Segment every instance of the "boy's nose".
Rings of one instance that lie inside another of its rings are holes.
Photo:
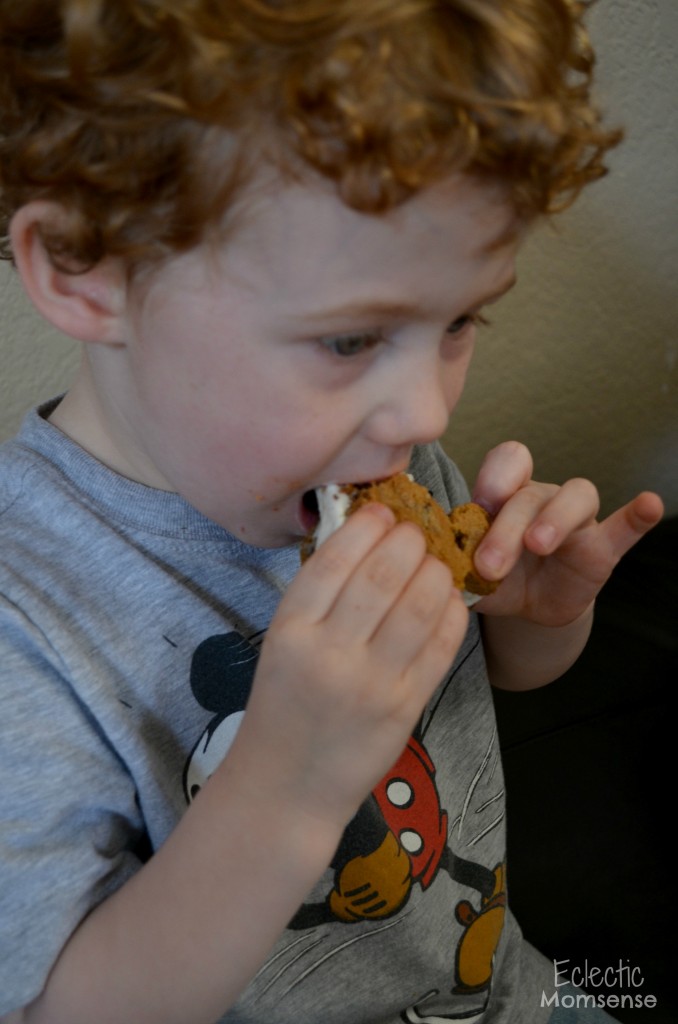
[[[375,410],[371,420],[371,438],[379,444],[395,447],[429,443],[438,439],[444,432],[458,395],[456,386],[439,364],[434,368],[404,374],[398,383],[398,390],[391,393],[380,407]]]

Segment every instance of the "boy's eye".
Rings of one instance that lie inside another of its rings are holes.
[[[466,314],[460,317],[449,325],[447,329],[447,333],[453,335],[461,333],[468,325],[488,325],[489,321],[477,312],[476,314]]]
[[[341,357],[354,357],[376,346],[380,340],[380,336],[373,334],[353,334],[337,337],[322,339],[322,345],[332,353]]]

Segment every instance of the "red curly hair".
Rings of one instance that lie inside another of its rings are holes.
[[[593,58],[582,23],[587,4],[576,0],[142,0],[0,0],[0,253],[11,258],[7,227],[15,210],[35,198],[59,202],[69,216],[44,238],[55,264],[86,269],[107,255],[122,256],[132,268],[192,248],[223,218],[236,193],[263,159],[286,173],[301,176],[310,169],[333,182],[345,204],[370,214],[387,210],[441,176],[460,171],[505,181],[519,216],[530,217],[566,206],[586,183],[604,174],[604,154],[620,135],[604,129],[590,96]]]

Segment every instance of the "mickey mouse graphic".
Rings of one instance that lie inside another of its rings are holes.
[[[492,976],[493,959],[503,926],[506,903],[505,864],[497,864],[494,869],[458,856],[448,843],[448,814],[441,806],[435,779],[436,769],[418,731],[410,739],[400,758],[369,796],[346,829],[330,866],[334,873],[333,885],[323,902],[303,904],[288,926],[291,930],[302,930],[328,924],[384,919],[398,914],[406,906],[415,885],[426,891],[440,872],[479,894],[478,901],[460,900],[454,909],[456,921],[464,928],[455,952],[453,992],[458,995],[488,994]],[[244,715],[255,672],[263,633],[246,640],[238,631],[210,636],[197,647],[192,658],[190,682],[195,699],[214,716],[194,747],[186,763],[183,782],[186,799],[190,802],[227,753]],[[413,1007],[402,1018],[413,1022],[430,1020]],[[435,1017],[437,1021],[453,1017]]]
[[[190,803],[223,759],[230,747],[242,720],[251,689],[258,658],[258,648],[255,640],[264,638],[262,633],[249,642],[236,631],[225,634],[213,635],[201,643],[194,652],[191,665],[190,683],[193,694],[200,705],[215,715],[192,750],[184,770],[183,785],[186,799]]]

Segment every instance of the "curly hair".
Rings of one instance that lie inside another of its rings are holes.
[[[43,237],[55,264],[84,270],[107,255],[123,256],[132,267],[192,248],[224,217],[237,192],[264,160],[296,178],[312,171],[333,182],[342,200],[353,209],[375,214],[388,210],[436,179],[457,171],[503,180],[520,217],[550,213],[568,204],[585,184],[605,174],[604,155],[621,133],[604,129],[590,95],[594,60],[582,22],[588,4],[579,0],[171,0],[0,0],[0,255],[11,258],[7,227],[15,210],[34,198],[60,203],[68,215]]]

